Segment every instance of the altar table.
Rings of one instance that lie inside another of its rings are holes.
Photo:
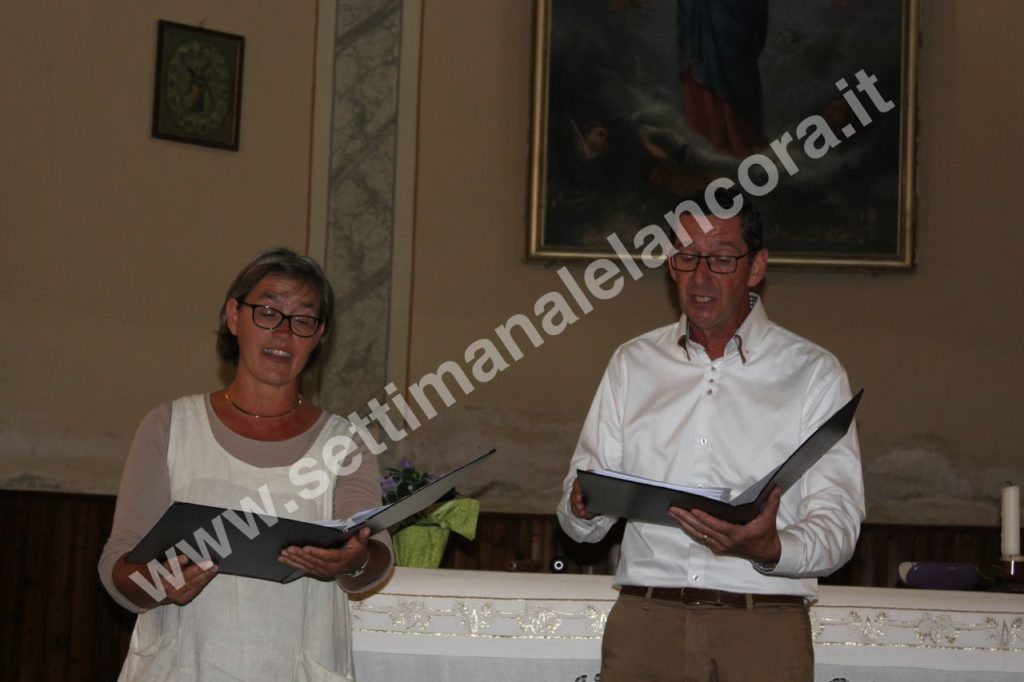
[[[610,576],[516,573],[398,568],[388,584],[373,596],[351,603],[356,670],[358,682],[508,680],[593,682],[599,670],[600,641],[607,615],[617,596]],[[816,682],[877,682],[917,680],[924,682],[1018,682],[1024,678],[1024,594],[821,586],[819,600],[810,611],[815,652]]]

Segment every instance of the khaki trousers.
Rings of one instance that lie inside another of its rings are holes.
[[[706,605],[692,605],[620,594],[608,617],[602,643],[601,682],[679,681],[684,682],[811,682],[813,678],[813,650],[808,608],[800,605],[762,605],[746,608]]]

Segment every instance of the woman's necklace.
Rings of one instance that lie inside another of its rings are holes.
[[[240,412],[246,415],[259,419],[273,419],[285,417],[294,413],[302,403],[303,401],[301,394],[300,394],[296,403],[289,411],[274,415],[262,415],[247,410],[238,405],[231,399],[230,395],[226,390],[225,395],[227,402]]]

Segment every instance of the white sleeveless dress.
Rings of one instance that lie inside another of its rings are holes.
[[[224,682],[333,682],[353,680],[349,615],[347,597],[335,582],[305,577],[287,584],[218,574],[194,600],[183,607],[166,604],[139,615],[131,640],[130,649],[119,679],[126,682]],[[172,500],[240,509],[240,501],[247,497],[266,509],[258,491],[265,486],[274,502],[274,515],[308,521],[332,518],[333,488],[311,500],[304,499],[289,478],[289,467],[259,468],[234,458],[215,440],[206,411],[205,395],[177,399],[172,405],[168,459]],[[336,435],[348,435],[348,421],[332,415],[307,454],[320,462],[325,441]],[[284,505],[292,501],[297,505],[290,513]]]

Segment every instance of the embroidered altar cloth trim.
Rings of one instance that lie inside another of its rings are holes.
[[[535,574],[401,568],[378,594],[351,604],[355,650],[380,653],[511,658],[599,660],[600,640],[608,613],[618,594],[609,576]],[[1024,594],[821,586],[819,600],[810,611],[817,664],[1009,672],[1024,672]]]

